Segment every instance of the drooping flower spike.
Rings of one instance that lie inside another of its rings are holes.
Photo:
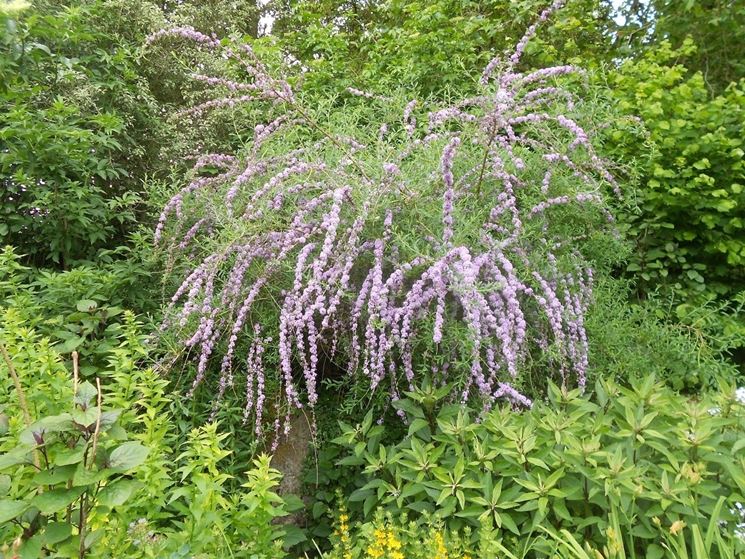
[[[605,191],[619,188],[592,147],[590,135],[571,114],[579,100],[556,81],[579,70],[568,65],[522,74],[515,70],[526,44],[537,30],[533,25],[510,57],[491,61],[482,76],[483,93],[450,106],[434,108],[412,99],[399,114],[399,120],[375,124],[373,137],[357,138],[325,130],[300,103],[286,79],[273,76],[248,47],[232,48],[185,27],[157,33],[148,44],[170,37],[191,40],[241,65],[248,77],[246,83],[198,74],[195,79],[222,94],[189,110],[193,114],[246,102],[264,103],[274,118],[255,127],[252,144],[240,155],[205,154],[195,163],[193,180],[167,203],[156,226],[155,241],[170,251],[184,251],[202,237],[220,249],[204,254],[173,295],[163,327],[176,330],[198,355],[193,389],[197,389],[214,370],[216,386],[215,410],[240,373],[245,397],[244,416],[257,435],[263,433],[269,380],[280,392],[285,410],[273,410],[276,438],[283,414],[287,432],[291,409],[317,405],[321,371],[331,363],[395,399],[417,384],[419,371],[436,368],[439,381],[458,385],[457,399],[478,398],[487,410],[500,398],[519,408],[533,404],[519,389],[522,370],[536,363],[566,384],[585,386],[589,365],[585,315],[592,296],[592,271],[566,237],[553,237],[553,218],[568,208],[585,207],[599,216],[596,227],[613,221],[605,206]],[[277,154],[276,139],[292,129],[307,142]],[[348,93],[382,104],[395,102],[381,95],[350,88]],[[432,208],[440,214],[435,222],[417,214],[419,208]],[[537,25],[563,4],[558,0],[541,13]],[[368,163],[378,153],[389,154],[375,165]],[[446,364],[437,367],[426,361],[435,356]],[[219,206],[199,202],[219,198]],[[425,110],[424,126],[416,119]]]

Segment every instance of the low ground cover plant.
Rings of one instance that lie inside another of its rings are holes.
[[[610,381],[598,381],[592,397],[551,386],[546,402],[537,403],[532,410],[517,414],[507,406],[484,414],[454,404],[437,411],[437,400],[445,398],[449,389],[432,387],[412,393],[395,404],[406,416],[409,433],[396,444],[386,444],[386,426],[376,424],[371,413],[358,425],[341,424],[341,435],[333,441],[343,449],[334,463],[357,472],[348,491],[351,517],[368,519],[380,505],[393,514],[405,509],[413,518],[423,513],[438,515],[449,529],[476,528],[485,520],[495,525],[509,549],[547,529],[567,530],[579,540],[601,548],[613,529],[625,549],[650,557],[663,557],[661,532],[683,524],[704,534],[713,517],[721,531],[732,540],[742,520],[734,510],[745,494],[744,465],[745,394],[727,385],[718,394],[697,401],[676,394],[650,376],[629,389]]]

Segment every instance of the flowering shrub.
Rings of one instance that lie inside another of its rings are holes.
[[[223,43],[189,28],[168,29],[151,37],[150,46],[166,41],[191,41],[197,48],[209,50],[233,63],[233,79],[195,74],[210,96],[182,114],[185,124],[196,125],[207,111],[249,102],[263,103],[272,119],[256,126],[252,143],[240,155],[204,154],[195,163],[192,180],[165,204],[153,239],[176,265],[192,265],[172,297],[163,328],[177,333],[197,362],[193,390],[205,381],[213,361],[217,370],[216,407],[241,371],[245,392],[245,419],[262,435],[270,386],[276,401],[272,410],[275,434],[280,432],[282,411],[287,432],[291,410],[317,403],[319,378],[328,368],[340,369],[396,401],[402,391],[414,389],[418,374],[453,383],[460,399],[477,398],[487,410],[500,397],[517,406],[531,406],[531,400],[521,388],[521,370],[535,370],[569,384],[584,386],[589,366],[584,317],[591,299],[593,272],[587,257],[589,245],[607,245],[612,218],[603,205],[607,190],[620,190],[590,142],[579,100],[559,84],[583,78],[577,67],[560,66],[523,74],[514,69],[537,26],[533,24],[508,59],[494,58],[483,72],[480,95],[440,108],[415,99],[404,104],[380,95],[350,89],[348,106],[365,105],[339,113],[305,105],[286,79],[270,72],[246,44]],[[544,21],[561,3],[555,1],[538,19]]]

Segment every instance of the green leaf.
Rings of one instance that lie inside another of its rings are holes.
[[[285,507],[284,507],[286,511],[291,513],[305,509],[305,505],[304,501],[295,495],[290,494],[283,497]]]
[[[100,421],[100,427],[102,431],[106,431],[106,430],[114,425],[120,416],[123,410],[119,409],[114,409],[105,411],[101,414]]]
[[[75,395],[74,402],[84,408],[87,408],[93,400],[97,397],[98,393],[97,389],[90,382],[86,381],[78,386],[78,389]]]
[[[12,481],[10,475],[0,475],[0,496],[7,495],[10,489]]]
[[[147,457],[149,450],[139,442],[132,441],[123,444],[115,449],[111,454],[109,458],[109,466],[112,470],[122,472],[136,468],[144,462]]]
[[[99,410],[97,406],[89,407],[83,410],[81,409],[76,409],[71,413],[72,419],[80,428],[88,429],[92,432],[94,427],[98,420],[99,416]]]
[[[0,471],[1,471],[14,466],[25,463],[31,464],[32,462],[30,449],[26,447],[17,447],[7,453],[0,455]]]
[[[54,489],[35,496],[31,501],[31,505],[39,509],[42,514],[51,514],[62,510],[78,498],[87,489],[84,487],[75,487],[68,489]]]
[[[84,299],[77,302],[76,307],[78,311],[87,313],[92,312],[96,309],[98,305],[96,301]]]
[[[419,405],[408,399],[401,399],[392,402],[393,407],[399,410],[401,410],[416,418],[421,418],[425,417],[424,413]]]
[[[72,479],[75,471],[75,465],[66,465],[68,466],[57,467],[47,470],[43,470],[34,475],[32,481],[37,485],[55,485]]]
[[[328,506],[324,503],[320,501],[316,501],[312,508],[312,516],[314,520],[316,520],[323,516],[328,510]]]
[[[661,559],[665,556],[665,552],[663,548],[656,544],[651,544],[647,549],[646,559]]]
[[[284,549],[288,549],[293,546],[299,543],[306,541],[307,537],[304,531],[300,528],[296,526],[290,525],[286,525],[282,527],[284,531],[283,541],[283,545]]]
[[[44,540],[44,534],[36,534],[22,544],[19,550],[19,555],[20,559],[37,559],[42,556],[42,548]]]
[[[43,437],[46,441],[46,435],[50,433],[72,430],[73,426],[72,420],[70,414],[65,413],[58,415],[45,417],[35,422],[21,432],[18,439],[23,443],[31,445],[36,445],[37,443],[35,435]]]
[[[52,522],[46,525],[44,532],[44,542],[47,546],[59,543],[70,537],[72,530],[72,525],[64,522]]]
[[[374,493],[369,489],[360,488],[352,492],[348,498],[348,502],[358,502],[364,500],[370,495]]]
[[[473,506],[469,506],[455,514],[456,517],[471,518],[476,518],[484,513],[483,507]]]
[[[377,499],[375,495],[371,493],[365,500],[363,506],[363,513],[365,517],[368,517],[370,513],[377,503]]]
[[[22,514],[30,507],[30,504],[24,501],[18,500],[0,499],[0,524],[10,521]]]
[[[500,513],[499,516],[502,526],[506,527],[510,531],[516,535],[520,535],[519,529],[514,521],[510,515],[505,513]]]
[[[60,466],[76,464],[82,461],[84,456],[85,450],[87,446],[86,444],[79,444],[72,448],[66,448],[60,451],[55,455],[54,460],[55,465]]]
[[[704,283],[704,277],[696,271],[694,270],[688,270],[686,273],[689,279],[699,283]]]
[[[412,422],[410,426],[409,425],[408,435],[411,436],[423,429],[428,427],[429,425],[425,419],[419,418],[415,418]]]
[[[69,353],[73,351],[79,347],[84,341],[85,343],[85,338],[81,336],[72,336],[61,343],[54,346],[55,350],[59,352],[64,354]]]
[[[109,484],[103,487],[99,492],[96,499],[98,504],[109,507],[121,506],[143,485],[140,481],[125,479],[120,479]]]
[[[77,464],[73,479],[73,486],[77,487],[93,485],[109,477],[113,472],[107,469],[97,470],[99,471],[90,470],[82,463]]]
[[[104,536],[105,530],[101,528],[93,531],[89,531],[86,535],[84,542],[85,542],[85,548],[89,549]]]

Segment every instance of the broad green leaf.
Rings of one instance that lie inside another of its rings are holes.
[[[84,299],[77,302],[76,307],[78,311],[88,313],[96,310],[98,305],[96,301]]]
[[[98,504],[109,507],[122,506],[142,485],[140,481],[125,479],[121,479],[110,483],[103,487],[98,493],[96,499]]]
[[[75,471],[75,464],[71,465],[61,466],[47,470],[43,470],[35,474],[31,481],[37,485],[55,485],[72,479]]]
[[[89,549],[105,535],[105,531],[102,527],[98,529],[93,531],[88,532],[85,537],[85,548]]]
[[[420,418],[417,418],[412,421],[408,431],[409,437],[415,434],[421,430],[429,426],[428,422],[424,419]]]
[[[363,504],[363,513],[366,518],[370,513],[377,503],[378,502],[376,497],[374,494],[370,494],[365,500]]]
[[[142,464],[147,457],[149,450],[139,442],[131,441],[123,444],[112,451],[109,457],[109,468],[115,471],[124,472],[135,468]]]
[[[41,437],[45,442],[47,434],[59,432],[68,431],[73,429],[73,425],[71,417],[67,412],[59,415],[45,417],[33,423],[21,432],[19,439],[22,443],[30,445],[38,445],[37,437]]]
[[[88,444],[80,443],[73,448],[66,448],[60,451],[58,451],[54,458],[55,465],[61,466],[80,463],[83,460],[84,454]]]
[[[39,509],[42,514],[51,514],[62,510],[78,498],[85,491],[86,487],[73,487],[69,489],[55,489],[46,491],[34,497],[31,501],[31,505]]]
[[[89,382],[85,381],[79,385],[74,398],[74,402],[84,408],[88,408],[91,402],[94,401],[98,394],[97,388]]]
[[[17,517],[27,510],[31,505],[25,501],[5,499],[0,499],[0,524],[3,524]]]
[[[306,541],[307,537],[304,531],[300,528],[296,526],[290,525],[284,525],[282,529],[283,529],[284,533],[283,538],[283,545],[284,549],[288,549],[293,546],[299,543]]]
[[[64,522],[52,522],[47,524],[44,530],[44,541],[45,545],[51,545],[59,543],[70,537],[72,530],[72,525]]]
[[[0,455],[0,471],[25,463],[30,464],[32,463],[31,453],[33,452],[27,447],[19,446],[7,453]]]
[[[77,464],[75,472],[73,476],[73,486],[76,487],[88,486],[99,482],[111,476],[113,472],[109,469],[93,470],[89,470],[82,462]]]
[[[499,513],[499,518],[502,526],[507,528],[508,530],[516,535],[520,535],[519,529],[513,519],[509,514],[505,513]]]
[[[72,411],[71,416],[74,423],[82,428],[87,429],[91,432],[99,419],[99,410],[97,406],[92,406],[85,409],[76,409]]]
[[[44,534],[35,534],[33,537],[23,542],[19,550],[19,555],[20,559],[38,559],[39,557],[43,557],[42,552],[42,548],[44,541]]]

